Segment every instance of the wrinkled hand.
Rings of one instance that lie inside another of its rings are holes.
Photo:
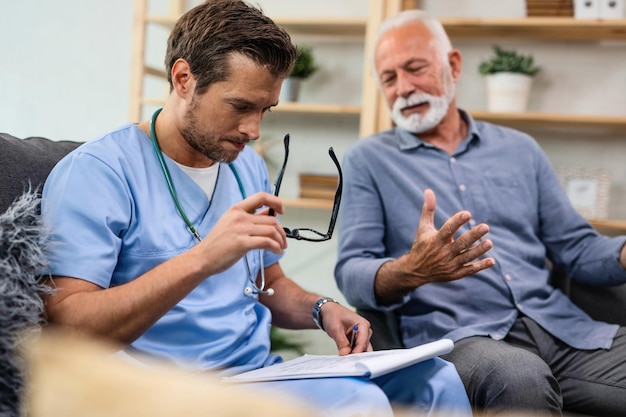
[[[416,237],[406,260],[412,273],[433,282],[456,280],[493,266],[494,262],[492,258],[478,259],[492,248],[492,242],[488,240],[480,241],[489,231],[489,227],[485,224],[481,224],[462,234],[455,240],[454,236],[471,218],[470,212],[464,211],[457,213],[445,222],[439,231],[434,227],[434,215],[436,204],[435,196],[433,190],[425,190],[425,200]]]
[[[422,285],[431,282],[444,282],[456,280],[476,273],[480,271],[492,267],[496,261],[490,257],[482,258],[493,246],[492,242],[487,239],[481,240],[489,231],[489,227],[485,224],[480,224],[465,232],[455,239],[455,235],[471,218],[470,212],[464,211],[458,212],[445,222],[438,231],[434,225],[434,217],[436,202],[434,191],[427,189],[425,193],[425,199],[416,236],[412,246],[408,253],[394,261],[383,264],[376,279],[376,294],[380,301],[389,302]]]
[[[207,236],[193,249],[201,258],[202,263],[210,274],[219,273],[229,268],[249,251],[255,249],[261,249],[268,250],[274,253],[281,253],[287,246],[285,232],[275,217],[267,215],[271,207],[278,214],[284,213],[284,208],[279,198],[264,192],[255,194],[232,206],[219,220]]]
[[[352,310],[336,303],[325,303],[322,307],[322,313],[323,325],[326,332],[335,342],[340,356],[348,354],[373,350],[370,340],[372,333],[371,326],[368,320],[357,314]],[[354,350],[350,347],[353,328],[356,324],[358,327],[357,338],[355,343]]]

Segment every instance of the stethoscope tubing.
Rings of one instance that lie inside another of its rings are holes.
[[[178,197],[168,168],[166,164],[160,147],[158,143],[155,127],[157,117],[163,108],[158,108],[152,116],[150,126],[150,134],[154,149],[171,196],[174,203],[178,211],[190,232],[199,243],[203,240],[187,216]],[[245,295],[250,295],[254,294],[261,295],[273,295],[274,292],[272,288],[265,289],[264,253],[261,248],[259,258],[261,283],[258,287],[253,276],[248,259],[247,253],[243,255],[248,277],[251,286],[247,286],[244,290]],[[237,170],[233,163],[229,163],[228,165],[234,175],[243,199],[246,198],[245,188]]]

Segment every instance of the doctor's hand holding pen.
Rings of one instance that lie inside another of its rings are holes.
[[[371,327],[369,321],[352,310],[334,302],[330,302],[325,304],[322,309],[322,321],[323,329],[335,342],[340,356],[367,351],[373,350],[370,340],[372,333]]]

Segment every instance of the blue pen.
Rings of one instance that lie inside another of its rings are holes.
[[[354,325],[352,331],[351,340],[350,345],[351,349],[354,349],[356,343],[358,331],[358,325]]]

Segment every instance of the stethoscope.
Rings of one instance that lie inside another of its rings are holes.
[[[179,200],[168,168],[165,162],[162,152],[158,143],[155,127],[157,117],[162,110],[162,108],[155,111],[151,119],[150,128],[150,134],[154,149],[167,184],[170,194],[177,209],[190,232],[199,243],[203,240],[187,216]],[[274,290],[271,288],[265,289],[265,278],[264,267],[263,250],[260,250],[260,267],[261,285],[257,286],[256,281],[253,277],[246,252],[244,256],[245,264],[250,285],[245,287],[244,292],[247,295],[266,295],[270,296],[274,294]],[[234,175],[243,199],[246,198],[245,188],[237,170],[233,163],[229,163],[228,165]]]

